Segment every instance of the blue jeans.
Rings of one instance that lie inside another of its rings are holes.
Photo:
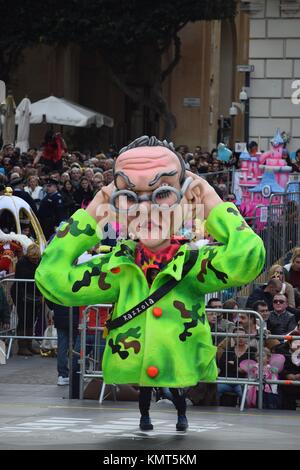
[[[218,384],[217,387],[218,396],[219,398],[224,394],[228,392],[231,393],[235,393],[241,400],[242,396],[242,389],[241,385],[222,384]]]
[[[64,329],[57,329],[58,344],[57,353],[57,366],[58,376],[61,376],[65,378],[69,377],[68,359],[69,341],[69,334],[68,330]]]

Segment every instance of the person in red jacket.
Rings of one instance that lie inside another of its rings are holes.
[[[35,160],[35,164],[39,162],[45,165],[50,171],[62,169],[62,157],[67,151],[67,146],[61,134],[59,133],[55,133],[51,130],[46,132],[43,144],[42,145],[41,150]]]

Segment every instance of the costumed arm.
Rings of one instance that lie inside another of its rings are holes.
[[[204,246],[199,254],[197,264],[194,270],[198,280],[201,293],[215,292],[237,286],[241,286],[250,282],[260,274],[263,268],[265,260],[265,249],[262,241],[247,224],[234,204],[230,203],[224,203],[209,184],[200,177],[187,172],[188,176],[192,176],[194,180],[187,192],[187,197],[189,204],[198,205],[202,204],[204,217],[206,220],[205,229],[221,246]]]
[[[222,245],[218,246],[206,246],[201,250],[198,262],[199,271],[197,275],[197,278],[201,284],[200,288],[202,293],[214,292],[236,286],[241,286],[250,282],[256,278],[261,272],[263,268],[265,260],[265,249],[262,241],[245,222],[235,205],[230,203],[222,203],[214,208],[210,213],[206,222],[206,230]]]
[[[72,217],[69,222],[63,225],[53,240],[43,254],[41,262],[36,271],[35,279],[38,288],[45,297],[54,303],[66,306],[75,306],[90,305],[100,303],[114,303],[118,295],[118,286],[115,275],[107,269],[107,264],[110,258],[110,254],[100,257],[94,258],[89,261],[79,265],[74,264],[78,257],[84,252],[99,243],[99,238],[96,232],[96,221],[87,211],[80,209]]]

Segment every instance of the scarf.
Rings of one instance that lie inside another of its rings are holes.
[[[156,274],[162,269],[172,260],[179,249],[181,245],[177,240],[172,239],[171,244],[167,247],[157,251],[155,253],[141,243],[138,243],[136,250],[135,258],[135,262],[142,270],[149,283],[151,285]]]

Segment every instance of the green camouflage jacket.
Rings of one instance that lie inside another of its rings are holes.
[[[247,225],[233,204],[225,203],[213,208],[206,222],[206,229],[221,245],[199,247],[197,262],[189,273],[173,290],[142,314],[121,327],[110,332],[108,336],[103,361],[104,382],[119,384],[123,383],[157,387],[185,387],[194,385],[200,381],[214,381],[218,375],[215,359],[216,349],[212,344],[211,333],[205,312],[205,294],[249,283],[259,275],[264,265],[265,253],[262,241]],[[112,319],[117,318],[146,298],[171,277],[180,280],[184,263],[189,255],[189,244],[183,245],[175,256],[157,276],[150,288],[142,271],[135,263],[135,242],[130,240],[119,243],[112,252],[79,265],[74,261],[86,250],[100,242],[96,232],[96,222],[87,212],[81,209],[63,226],[45,251],[36,273],[36,284],[46,298],[56,303],[68,306],[79,306],[106,303],[114,304]]]

